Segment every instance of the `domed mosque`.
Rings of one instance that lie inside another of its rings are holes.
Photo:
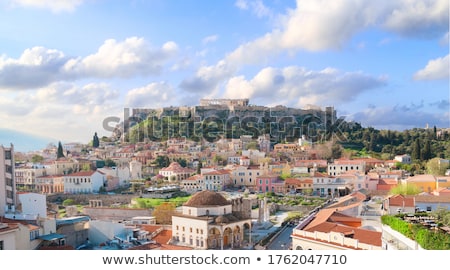
[[[207,190],[196,192],[182,207],[182,212],[172,216],[172,244],[182,245],[192,247],[196,249],[226,249],[241,248],[245,243],[249,243],[251,239],[244,239],[244,231],[251,229],[251,218],[240,218],[239,213],[233,213],[233,207],[232,202],[228,200],[218,192]]]

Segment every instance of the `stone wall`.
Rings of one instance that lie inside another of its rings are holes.
[[[92,219],[97,220],[122,221],[130,221],[133,217],[144,216],[152,216],[152,209],[146,209],[124,208],[118,208],[96,207],[83,207],[83,214],[88,216]]]
[[[130,204],[132,199],[138,197],[138,195],[132,194],[123,194],[125,195],[119,194],[112,195],[106,194],[55,194],[53,195],[47,195],[47,201],[51,203],[61,203],[67,199],[73,199],[76,204],[85,205],[89,205],[89,200],[101,200],[103,206],[110,206],[114,204]]]

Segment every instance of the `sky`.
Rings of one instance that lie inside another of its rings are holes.
[[[268,106],[282,105],[297,108],[334,106],[339,117],[379,129],[403,130],[418,127],[450,128],[449,51],[449,0],[407,0],[385,1],[359,0],[234,0],[203,1],[182,0],[1,0],[0,6],[0,133],[18,132],[65,142],[89,142],[96,131],[101,136],[110,136],[111,132],[104,129],[103,122],[110,117],[124,118],[124,108],[157,108],[169,106],[198,106],[200,98],[250,98],[250,104]],[[8,145],[7,138],[0,142]]]

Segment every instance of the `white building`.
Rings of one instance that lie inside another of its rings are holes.
[[[365,162],[361,160],[360,160],[338,159],[340,160],[336,160],[332,163],[328,164],[328,174],[331,176],[337,176],[343,173],[345,173],[349,171],[357,171],[363,174],[365,174]]]
[[[224,190],[224,188],[231,185],[230,171],[226,170],[216,170],[214,171],[208,172],[204,174],[203,173],[204,183],[203,190],[208,190],[219,191]]]
[[[346,215],[339,212],[332,208],[320,210],[315,216],[310,216],[305,219],[306,224],[301,223],[293,230],[292,237],[292,246],[293,250],[382,250],[382,233],[377,231],[369,230],[362,227],[362,219]]]
[[[116,167],[107,167],[99,168],[96,170],[110,177],[115,178],[115,177],[119,179],[119,186],[125,186],[129,185],[131,179],[131,173],[130,169],[126,166],[120,166]]]
[[[209,249],[240,248],[250,241],[250,239],[244,239],[244,231],[251,229],[251,219],[241,219],[232,212],[232,203],[219,193],[207,190],[195,193],[190,200],[183,205],[182,212],[172,216],[172,244],[186,246],[196,249]]]
[[[184,191],[192,194],[193,193],[203,190],[205,185],[204,184],[204,177],[201,175],[194,175],[182,181],[181,182],[181,189]]]
[[[190,177],[196,171],[193,169],[183,167],[177,162],[172,162],[168,167],[162,168],[158,173],[165,177],[170,181],[181,181]]]
[[[14,148],[12,144],[9,148],[0,145],[0,216],[2,216],[7,212],[14,208],[16,204],[16,193],[15,176],[14,169],[15,171],[14,154]]]
[[[42,176],[46,174],[46,172],[45,168],[36,166],[28,166],[24,167],[21,167],[15,168],[15,179],[17,187],[23,187],[31,190],[36,188],[36,178]]]
[[[46,195],[36,193],[32,193],[31,192],[27,193],[19,193],[18,195],[18,199],[20,203],[21,207],[21,212],[24,214],[33,216],[37,217],[33,219],[37,219],[38,217],[42,218],[46,218],[47,216],[47,208]]]
[[[130,174],[131,179],[136,180],[142,179],[142,163],[138,161],[134,160],[133,160],[129,162]]]
[[[102,187],[105,187],[106,180],[106,176],[104,173],[97,171],[83,171],[67,175],[64,176],[64,192],[74,194],[99,192]]]
[[[410,164],[411,162],[411,156],[406,154],[402,154],[404,155],[398,155],[394,157],[394,161],[395,160],[401,163],[406,164]]]

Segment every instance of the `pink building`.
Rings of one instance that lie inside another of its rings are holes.
[[[267,192],[284,193],[284,180],[280,179],[278,175],[263,175],[256,178],[256,187],[258,192],[263,193]]]

